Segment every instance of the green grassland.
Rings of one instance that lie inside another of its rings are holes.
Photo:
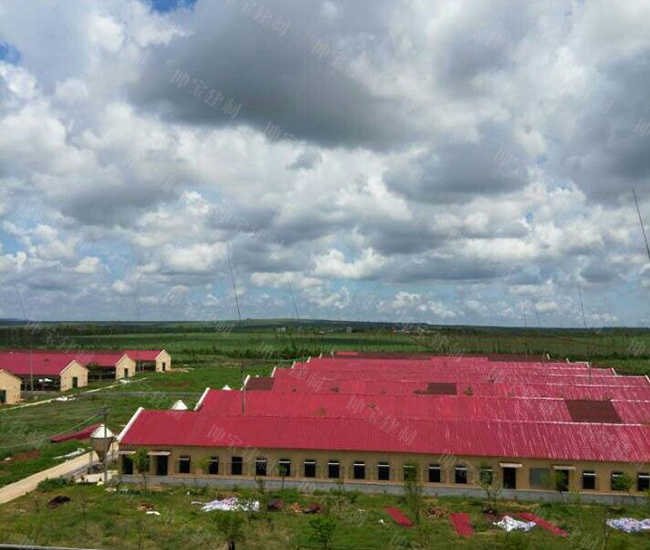
[[[550,519],[571,534],[567,539],[558,538],[537,527],[527,534],[506,533],[491,524],[494,519],[485,515],[486,503],[478,499],[442,498],[426,498],[426,509],[438,509],[437,517],[424,516],[421,528],[402,528],[393,523],[383,509],[388,506],[409,510],[401,497],[386,495],[366,495],[348,491],[334,498],[321,493],[303,494],[288,490],[276,493],[268,490],[262,499],[279,496],[285,504],[283,511],[270,513],[247,513],[244,525],[245,540],[238,546],[247,550],[288,550],[304,545],[320,548],[310,537],[312,516],[293,512],[289,507],[295,503],[305,506],[316,502],[326,506],[337,525],[333,541],[337,548],[394,549],[418,548],[435,549],[459,548],[476,549],[498,548],[513,549],[595,548],[620,549],[641,549],[649,547],[648,536],[643,534],[627,535],[603,527],[604,518],[626,516],[641,518],[649,516],[650,508],[647,504],[623,507],[567,504],[545,504],[498,502],[496,511],[502,513],[529,511]],[[261,499],[257,489],[224,491],[191,486],[144,491],[142,487],[118,486],[116,492],[107,492],[103,486],[83,485],[53,488],[45,492],[39,491],[3,506],[0,527],[0,540],[5,543],[76,546],[82,541],[85,547],[102,548],[175,550],[179,548],[195,548],[220,549],[223,540],[215,526],[214,517],[223,512],[203,512],[196,503],[234,495],[244,498]],[[477,535],[468,539],[458,538],[446,516],[455,510],[468,512]],[[53,510],[47,504],[54,496],[66,496],[71,500]],[[144,514],[143,505],[158,512],[161,516]]]

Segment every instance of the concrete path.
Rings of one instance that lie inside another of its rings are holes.
[[[44,470],[0,489],[0,504],[4,504],[22,496],[36,489],[38,483],[46,479],[51,479],[72,474],[78,470],[82,470],[91,464],[91,457],[93,465],[99,462],[97,455],[93,451],[79,456],[46,470]],[[113,454],[118,449],[116,445],[113,450]]]

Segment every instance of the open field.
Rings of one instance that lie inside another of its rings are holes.
[[[510,549],[603,548],[603,518],[626,516],[642,518],[650,514],[650,506],[607,507],[566,504],[523,505],[515,502],[498,502],[498,512],[529,511],[550,518],[572,535],[567,539],[557,538],[537,527],[527,534],[505,533],[492,525],[492,519],[484,513],[485,503],[476,499],[465,500],[456,498],[427,499],[426,509],[438,508],[444,515],[434,518],[425,516],[422,531],[397,527],[383,510],[387,505],[406,509],[401,497],[350,493],[331,499],[318,492],[308,496],[290,490],[278,494],[286,504],[284,511],[264,514],[249,514],[244,529],[246,539],[240,547],[250,550],[288,550],[299,545],[320,546],[309,539],[311,515],[297,514],[286,509],[294,502],[304,505],[329,502],[337,522],[333,544],[340,548],[407,549],[407,541],[416,543],[419,536],[428,536],[430,542],[424,548],[436,549],[459,548],[506,548]],[[222,541],[212,518],[220,512],[203,512],[194,502],[203,502],[236,494],[240,497],[260,499],[260,495],[254,490],[233,492],[191,487],[142,492],[142,488],[129,487],[110,493],[100,486],[77,485],[29,495],[3,507],[3,520],[0,524],[0,540],[6,543],[76,546],[81,540],[88,547],[131,549],[219,548]],[[469,512],[476,534],[471,540],[458,538],[444,514],[456,511]],[[605,548],[648,549],[647,535],[626,535],[609,530],[609,540]],[[70,497],[70,501],[53,510],[46,505],[52,498],[59,495]],[[138,508],[147,505],[162,515],[147,515]],[[277,494],[267,491],[267,498]]]

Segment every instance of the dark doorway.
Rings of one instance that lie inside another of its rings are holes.
[[[130,456],[124,455],[122,457],[122,473],[126,475],[132,475],[133,473],[133,461]]]
[[[73,377],[72,380],[72,388],[78,388],[78,377]]]
[[[158,455],[156,461],[156,476],[168,476],[168,456],[165,455],[163,456]]]
[[[503,469],[503,485],[504,489],[517,489],[517,468],[505,467]]]
[[[5,404],[7,400],[7,394],[6,390],[0,390],[0,404]]]

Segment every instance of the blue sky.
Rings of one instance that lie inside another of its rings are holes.
[[[644,25],[650,16],[646,4],[507,2],[489,6],[471,2],[437,4],[379,0],[374,3],[270,0],[252,6],[242,2],[108,0],[6,3],[0,19],[0,317],[20,317],[17,291],[33,320],[232,319],[236,314],[228,265],[230,255],[244,317],[292,317],[291,291],[302,317],[466,324],[537,325],[570,327],[583,325],[577,289],[582,291],[588,325],[647,325],[650,270],[630,189],[635,187],[646,222],[650,224],[650,105],[647,100],[650,42]]]

